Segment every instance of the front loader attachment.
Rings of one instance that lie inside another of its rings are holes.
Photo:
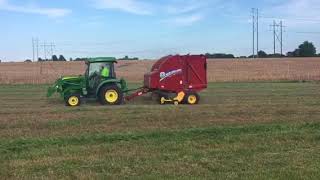
[[[56,87],[49,87],[47,91],[47,96],[48,98],[52,96],[56,91]]]

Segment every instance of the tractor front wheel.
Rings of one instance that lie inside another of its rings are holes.
[[[200,97],[197,93],[193,92],[189,92],[191,93],[187,93],[183,101],[186,105],[187,104],[193,105],[198,104],[200,100]]]
[[[102,88],[99,93],[99,97],[98,98],[101,104],[104,105],[119,105],[123,103],[123,94],[122,92],[117,85],[109,85],[102,87]]]
[[[76,106],[80,106],[81,102],[81,99],[79,94],[72,94],[68,96],[65,98],[66,107],[67,106],[76,107]]]

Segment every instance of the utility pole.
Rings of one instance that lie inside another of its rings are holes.
[[[256,8],[252,8],[252,53],[253,59],[256,57],[258,57],[259,47],[259,10]]]
[[[32,61],[34,62],[35,56],[35,51],[34,38],[32,36],[32,49],[33,57]]]
[[[274,19],[273,24],[273,34],[274,48],[274,56],[276,53],[276,23]]]
[[[39,39],[34,37],[32,37],[32,41],[33,55],[33,62],[37,61],[39,57]]]
[[[36,59],[38,62],[39,54],[39,40],[40,39],[36,38],[36,53],[37,59]]]
[[[280,37],[281,35],[280,39],[281,53],[281,58],[283,54],[283,23],[284,22],[280,21]]]
[[[43,45],[44,51],[44,60],[48,59],[47,58],[47,49],[46,48],[47,46],[45,41]]]
[[[51,56],[52,57],[54,53],[52,52],[55,50],[52,50],[56,47],[55,46],[53,42],[50,44]]]
[[[257,36],[256,34],[257,38],[256,36],[257,40],[257,45],[256,43],[257,51],[256,49],[257,53],[257,57],[259,58],[259,10],[257,7],[256,12],[256,24],[257,28],[256,26],[257,32]]]
[[[255,10],[256,9],[252,8],[252,36],[253,34],[252,39],[253,37],[252,42],[252,56],[254,60],[255,56]]]

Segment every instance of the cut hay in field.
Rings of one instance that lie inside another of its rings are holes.
[[[208,78],[209,82],[227,82],[260,81],[296,80],[320,80],[320,58],[284,58],[280,59],[259,59],[255,60],[243,59],[236,60],[226,59],[228,60],[215,59],[208,60]],[[0,84],[51,84],[58,78],[62,76],[79,75],[84,73],[85,69],[85,62],[40,62],[36,63],[0,63]],[[143,60],[145,61],[120,61],[116,66],[116,72],[118,77],[122,77],[131,82],[143,82],[143,75],[150,70],[155,61]]]

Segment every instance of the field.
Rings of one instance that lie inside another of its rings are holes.
[[[233,60],[221,60],[217,59],[208,61],[208,80],[211,82],[236,82],[267,81],[290,80],[320,80],[320,58],[283,58],[281,59],[265,59],[251,60],[247,59]],[[83,62],[46,62],[44,63],[0,63],[0,84],[44,84],[53,83],[56,79],[62,75],[79,75],[84,73],[85,65]],[[143,61],[121,61],[117,66],[117,75],[126,79],[131,82],[141,82],[143,79],[143,75],[150,70],[154,62],[150,60]]]
[[[181,179],[320,179],[320,173],[320,84],[316,82],[297,83],[293,82],[263,83],[221,83],[210,83],[210,88],[201,94],[202,98],[201,104],[196,106],[161,106],[150,100],[148,96],[142,97],[123,106],[115,107],[103,107],[94,102],[89,102],[78,108],[66,108],[57,96],[46,100],[45,93],[47,85],[0,85],[0,179],[93,179],[116,179],[123,178],[146,179],[166,179],[170,178]],[[140,85],[135,83],[131,87]]]

